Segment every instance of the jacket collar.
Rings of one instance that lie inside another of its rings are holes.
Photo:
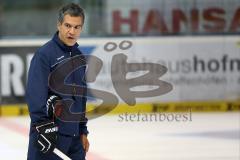
[[[60,32],[57,31],[54,35],[52,39],[53,39],[53,40],[63,51],[68,52],[72,52],[76,54],[77,53],[81,53],[79,49],[78,48],[78,43],[76,43],[72,46],[68,46],[63,43],[59,38],[58,33]]]

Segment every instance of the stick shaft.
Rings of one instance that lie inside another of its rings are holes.
[[[64,160],[71,160],[69,157],[59,150],[60,149],[55,148],[53,151],[54,153]]]

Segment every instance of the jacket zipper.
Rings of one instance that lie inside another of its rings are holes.
[[[76,91],[76,86],[75,88],[76,83],[74,83],[75,79],[75,77],[74,73],[72,73],[73,75],[73,85],[72,98],[73,100],[77,100],[75,99]],[[72,52],[69,52],[71,59],[72,57]],[[73,63],[73,60],[72,62],[72,68],[74,68],[75,67]]]

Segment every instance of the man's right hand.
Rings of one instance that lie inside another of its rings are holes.
[[[56,145],[57,138],[57,134],[58,128],[54,123],[53,121],[47,121],[45,122],[39,123],[35,125],[36,129],[38,133],[37,141],[36,144],[38,149],[43,153],[48,153],[53,151]]]

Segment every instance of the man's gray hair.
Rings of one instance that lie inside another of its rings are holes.
[[[68,3],[70,4],[64,5],[64,6],[60,8],[58,16],[58,22],[62,24],[65,15],[69,15],[73,17],[82,17],[83,22],[84,24],[85,16],[84,11],[78,4],[72,3]]]

